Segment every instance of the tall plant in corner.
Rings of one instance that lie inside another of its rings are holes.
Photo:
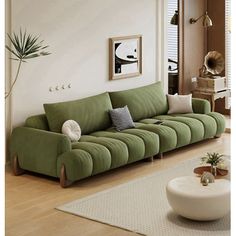
[[[47,46],[49,45],[43,46],[43,40],[39,41],[39,36],[34,36],[26,32],[26,30],[23,34],[21,28],[18,36],[14,31],[12,36],[8,34],[7,33],[9,40],[10,38],[11,46],[6,45],[6,49],[11,53],[13,57],[10,58],[10,59],[18,61],[18,65],[15,78],[13,82],[10,87],[9,91],[5,93],[5,100],[12,92],[12,90],[17,80],[19,75],[20,69],[23,63],[27,62],[27,60],[41,56],[45,56],[50,55],[50,53],[43,50],[50,46]]]

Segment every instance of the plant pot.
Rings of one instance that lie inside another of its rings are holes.
[[[217,166],[213,165],[211,165],[211,172],[215,177],[217,174]]]

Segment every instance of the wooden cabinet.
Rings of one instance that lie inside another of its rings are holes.
[[[193,91],[193,97],[198,98],[207,99],[211,104],[211,110],[214,111],[215,109],[215,102],[217,99],[226,97],[230,96],[230,90],[227,89],[222,91],[214,92],[205,92],[197,89]]]

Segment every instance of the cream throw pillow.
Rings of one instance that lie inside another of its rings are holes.
[[[64,122],[62,128],[62,133],[68,136],[72,142],[78,141],[80,139],[81,135],[81,129],[79,125],[76,121],[72,120],[68,120]]]
[[[189,113],[193,113],[192,106],[192,94],[186,95],[179,95],[177,94],[173,95],[169,95],[168,93],[167,97],[168,99],[169,111],[168,109],[168,114],[172,114]]]

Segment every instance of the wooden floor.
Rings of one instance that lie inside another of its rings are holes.
[[[224,133],[219,139],[212,139],[188,146],[165,154],[163,160],[156,160],[151,163],[142,161],[125,167],[121,168],[78,182],[68,189],[62,189],[59,185],[58,180],[41,176],[33,175],[31,172],[21,176],[13,176],[9,168],[6,169],[6,236],[52,236],[57,235],[70,236],[74,235],[79,236],[104,236],[108,235],[117,236],[121,236],[136,235],[136,234],[117,228],[58,211],[54,209],[57,206],[73,200],[81,198],[97,192],[145,175],[173,166],[184,160],[203,155],[207,152],[218,152],[226,154],[230,154],[230,134]]]

